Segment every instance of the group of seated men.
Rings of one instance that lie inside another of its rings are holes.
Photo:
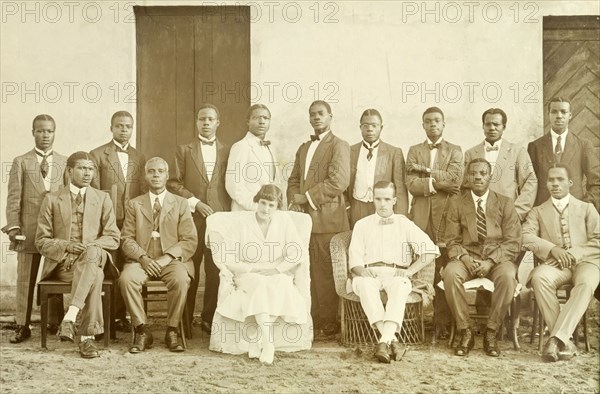
[[[543,358],[552,361],[572,357],[576,349],[569,339],[598,285],[600,240],[598,218],[599,168],[588,143],[568,131],[571,103],[558,97],[548,104],[552,132],[531,143],[527,151],[501,138],[508,119],[502,109],[488,109],[481,118],[486,141],[467,151],[464,164],[460,147],[441,139],[446,120],[438,107],[427,108],[422,117],[427,140],[410,148],[406,162],[401,150],[381,141],[382,117],[376,109],[365,110],[360,119],[362,141],[352,147],[331,132],[332,111],[328,103],[316,100],[309,108],[309,119],[314,132],[310,140],[299,147],[287,186],[288,209],[309,213],[313,222],[310,244],[312,313],[316,334],[335,334],[339,327],[329,245],[334,234],[354,228],[349,259],[353,290],[359,297],[370,323],[382,334],[374,355],[383,362],[401,358],[402,350],[394,334],[400,329],[413,274],[435,260],[437,274],[444,283],[445,293],[436,295],[436,313],[446,301],[461,338],[454,354],[467,355],[474,345],[462,283],[474,277],[488,277],[496,284],[483,344],[486,355],[499,356],[495,335],[514,294],[521,245],[534,252],[542,264],[533,271],[530,280],[551,335],[544,349]],[[105,272],[121,272],[118,284],[136,332],[131,352],[141,352],[152,344],[140,293],[142,284],[149,278],[161,278],[169,288],[166,345],[172,351],[183,351],[178,327],[185,305],[193,314],[201,261],[205,262],[206,283],[201,321],[202,330],[210,331],[219,285],[218,270],[204,241],[206,217],[217,211],[256,209],[252,198],[263,184],[280,183],[283,179],[273,144],[266,139],[272,113],[262,104],[253,105],[248,112],[248,134],[229,149],[216,138],[220,111],[209,103],[197,110],[197,140],[178,147],[169,177],[169,165],[159,157],[147,160],[129,144],[134,118],[124,110],[114,114],[111,120],[112,141],[90,152],[75,152],[68,159],[52,150],[56,125],[50,115],[40,115],[33,120],[34,150],[16,158],[11,169],[7,205],[7,224],[3,229],[9,236],[18,259],[16,334],[11,343],[28,339],[33,289],[41,256],[45,256],[43,278],[51,275],[73,283],[71,303],[57,330],[61,339],[73,341],[78,333],[81,356],[98,357],[93,336],[102,333],[101,283]],[[557,287],[568,282],[575,284],[569,301],[561,312],[555,293]],[[116,213],[109,195],[95,189],[110,190],[115,184],[117,191]],[[385,307],[379,298],[379,289],[393,294]],[[50,316],[60,316],[62,305],[56,305]],[[114,262],[110,252],[119,248],[120,257]],[[257,176],[247,176],[248,168],[258,169]],[[407,191],[413,196],[409,213]],[[125,266],[113,267],[119,261],[126,261]],[[397,245],[411,245],[409,252]]]

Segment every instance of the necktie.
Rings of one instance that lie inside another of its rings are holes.
[[[200,142],[201,140],[202,145],[204,145],[213,146],[213,145],[215,141],[215,140],[210,141],[201,139]]]
[[[554,205],[555,210],[559,213],[559,219],[561,234],[561,236],[563,243],[562,247],[565,249],[570,249],[572,245],[571,244],[570,236],[569,232],[568,223],[567,210],[568,204],[565,205],[565,207],[561,207],[562,204],[558,203],[557,205]]]
[[[53,153],[52,151],[46,154],[39,153],[41,152],[35,151],[37,155],[42,157],[42,160],[40,166],[40,172],[42,176],[44,180],[48,174],[49,168],[47,157],[52,155]]]
[[[261,140],[260,143],[261,146],[269,146],[271,143],[271,141],[267,140]]]
[[[83,199],[81,193],[81,191],[79,191],[75,199],[75,203],[77,207],[81,205]]]
[[[441,144],[442,143],[437,143],[435,144],[428,144],[430,150],[437,149],[439,149]]]
[[[123,147],[117,146],[116,149],[117,147],[117,152],[120,153],[124,153],[128,154],[129,147],[128,147],[125,149],[121,148]]]
[[[362,144],[364,148],[365,148],[368,150],[367,159],[369,161],[372,159],[373,155],[373,150],[378,147],[379,144],[374,145],[370,147],[364,142]]]
[[[558,155],[562,153],[561,137],[563,136],[559,135],[558,134],[557,140],[554,151],[555,154]]]
[[[477,223],[477,229],[478,239],[481,244],[485,241],[487,235],[486,220],[485,213],[482,206],[483,199],[479,198],[477,201],[476,219]]]
[[[160,217],[161,207],[158,197],[156,197],[153,206],[153,231],[159,231],[159,221]]]
[[[393,217],[388,217],[386,218],[380,218],[379,223],[380,225],[384,225],[393,224],[394,222],[394,221]]]
[[[320,136],[318,135],[311,135],[310,137],[311,141],[320,141]]]
[[[499,149],[499,147],[497,146],[486,146],[486,152],[494,151],[498,151]]]

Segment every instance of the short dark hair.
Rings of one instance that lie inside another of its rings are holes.
[[[218,109],[215,105],[208,103],[204,103],[200,105],[196,113],[196,118],[197,118],[199,111],[203,109],[213,109],[215,112],[217,116],[217,119],[220,119],[220,113]]]
[[[32,130],[35,130],[35,123],[38,121],[51,121],[53,125],[54,130],[56,127],[55,121],[52,116],[45,114],[39,114],[41,115],[37,115],[33,120],[32,125]]]
[[[332,113],[331,106],[326,102],[322,100],[316,100],[312,102],[309,107],[309,112],[312,107],[316,105],[323,105],[327,110],[330,115]]]
[[[248,121],[251,117],[253,112],[258,109],[262,109],[266,110],[269,114],[269,117],[271,117],[271,112],[267,106],[263,104],[254,104],[249,108],[247,112],[246,118]]]
[[[488,115],[493,115],[497,114],[501,115],[502,119],[502,125],[506,127],[507,121],[507,116],[505,112],[502,109],[498,108],[491,108],[487,110],[482,114],[482,123],[485,123],[485,116]]]
[[[277,202],[277,208],[281,209],[283,205],[283,194],[280,188],[273,184],[267,184],[262,186],[256,195],[254,196],[253,200],[256,204],[262,199],[269,201]]]
[[[424,116],[430,113],[440,113],[442,116],[442,120],[446,119],[445,118],[443,111],[438,107],[429,107],[423,112],[422,117],[422,121],[424,118]]]
[[[67,167],[68,167],[72,169],[74,168],[78,160],[89,160],[93,162],[92,156],[88,153],[84,151],[77,151],[69,156],[67,160]]]
[[[551,103],[556,102],[560,102],[567,103],[569,106],[569,111],[571,111],[571,104],[569,100],[565,98],[558,96],[556,97],[554,97],[549,100],[547,106],[548,111],[550,111],[550,107]]]
[[[394,197],[396,194],[396,188],[394,183],[389,181],[379,181],[375,183],[373,187],[373,190],[378,189],[391,189],[393,192]]]
[[[119,117],[127,117],[131,119],[133,122],[133,116],[127,111],[118,111],[114,113],[111,118],[111,126],[112,126],[115,119]]]
[[[568,165],[567,165],[563,163],[554,163],[553,165],[549,167],[548,171],[548,175],[551,169],[561,169],[559,168],[565,169],[568,179],[571,179],[571,171]]]
[[[490,175],[492,171],[491,163],[484,158],[480,157],[477,157],[469,162],[467,166],[467,171],[473,163],[483,163],[487,164],[487,165],[489,173]]]
[[[381,115],[379,111],[375,109],[366,109],[362,114],[360,118],[360,122],[362,122],[363,118],[367,116],[374,116],[378,117],[381,123],[383,124],[382,116]]]

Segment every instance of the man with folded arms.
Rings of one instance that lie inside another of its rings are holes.
[[[178,334],[178,327],[182,318],[189,286],[194,273],[194,266],[191,259],[196,249],[198,239],[192,216],[186,199],[168,192],[165,187],[168,179],[168,164],[161,157],[154,157],[145,164],[146,178],[150,191],[129,201],[126,210],[122,236],[122,251],[128,260],[119,279],[119,285],[135,329],[134,342],[130,349],[130,353],[139,353],[152,346],[153,338],[146,326],[147,318],[141,293],[142,287],[150,278],[158,278],[164,282],[167,288],[167,329],[164,341],[171,352],[184,352],[181,340],[182,333]]]
[[[533,270],[530,276],[530,282],[534,290],[536,301],[550,330],[550,337],[546,343],[541,357],[546,361],[569,360],[576,354],[576,346],[571,342],[570,338],[592,299],[600,281],[600,217],[592,203],[579,200],[570,194],[570,189],[573,184],[569,168],[563,164],[554,164],[547,172],[547,187],[551,197],[546,201],[532,210],[523,226],[523,245],[530,250],[543,262]],[[568,301],[561,310],[556,293],[556,289],[567,283],[572,283],[573,287]]]
[[[434,262],[440,254],[438,248],[420,228],[403,215],[394,213],[394,206],[397,200],[394,183],[386,181],[379,181],[374,186],[374,202],[376,213],[359,220],[355,225],[349,249],[349,268],[353,277],[352,282],[352,289],[360,298],[361,304],[370,324],[376,328],[381,335],[375,349],[375,356],[381,363],[390,363],[390,360],[400,361],[405,351],[396,338],[395,333],[400,331],[402,325],[407,297],[412,290],[411,277],[427,265]],[[388,300],[384,307],[380,295],[381,290],[386,291]]]
[[[73,154],[67,160],[67,168],[70,184],[60,190],[46,195],[40,209],[35,244],[41,255],[45,257],[42,279],[53,277],[59,280],[72,283],[71,294],[71,304],[61,323],[58,335],[60,339],[74,342],[76,332],[75,323],[78,313],[82,313],[78,327],[81,337],[79,347],[82,358],[93,358],[99,356],[94,340],[94,336],[103,333],[102,285],[104,278],[104,266],[112,263],[109,252],[118,248],[120,234],[117,226],[112,202],[108,194],[90,187],[95,169],[94,163],[88,153],[79,151]]]
[[[453,315],[457,330],[461,331],[461,339],[454,353],[459,356],[466,356],[474,345],[474,335],[470,327],[467,301],[463,283],[472,279],[485,277],[494,282],[494,290],[491,297],[491,306],[484,336],[484,350],[488,356],[498,357],[500,353],[496,340],[496,333],[508,311],[517,285],[516,277],[517,267],[515,260],[520,251],[521,233],[521,225],[512,200],[489,189],[492,168],[490,163],[482,158],[476,158],[468,164],[466,175],[468,179],[470,190],[463,190],[458,199],[451,200],[445,236],[449,261],[442,274],[447,302]]]

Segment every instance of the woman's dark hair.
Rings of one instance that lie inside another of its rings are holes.
[[[256,203],[258,203],[260,199],[264,199],[264,200],[277,202],[277,208],[281,209],[283,205],[283,194],[281,190],[276,185],[270,184],[266,184],[268,185],[263,185],[256,195],[254,196],[253,201]]]

